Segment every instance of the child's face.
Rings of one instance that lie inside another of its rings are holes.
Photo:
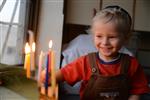
[[[123,36],[123,33],[121,33],[117,32],[114,24],[110,22],[106,23],[104,23],[100,21],[96,22],[93,25],[92,30],[94,34],[94,42],[96,47],[100,53],[102,58],[106,60],[109,60],[115,57],[118,53],[118,52],[124,43],[125,40]]]

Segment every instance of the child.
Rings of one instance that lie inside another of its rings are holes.
[[[121,49],[121,47],[125,45],[131,34],[131,18],[129,14],[122,8],[118,6],[108,6],[98,13],[97,14],[93,19],[92,26],[91,28],[93,33],[94,41],[95,45],[99,52],[80,57],[71,63],[67,65],[58,71],[56,75],[56,78],[58,82],[62,81],[66,81],[68,84],[73,85],[77,82],[81,80],[83,80],[81,85],[80,92],[80,96],[81,100],[135,100],[139,100],[139,98],[141,94],[149,92],[149,89],[147,81],[141,66],[140,66],[135,57],[132,57],[128,55],[117,52]],[[45,77],[44,73],[43,72],[42,78],[42,82],[44,81]]]

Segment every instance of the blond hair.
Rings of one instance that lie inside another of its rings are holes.
[[[92,26],[93,28],[93,24],[96,22],[100,21],[104,21],[105,23],[112,22],[115,24],[117,31],[117,32],[122,33],[123,33],[126,38],[129,38],[131,34],[131,27],[132,21],[131,17],[127,11],[122,8],[118,6],[107,6],[107,7],[103,9],[99,12],[98,12],[94,18],[93,18],[92,22]]]

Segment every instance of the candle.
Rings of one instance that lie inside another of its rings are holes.
[[[47,95],[48,89],[48,85],[49,77],[49,73],[51,69],[52,58],[51,60],[52,57],[51,56],[52,49],[51,51],[52,43],[52,41],[50,39],[49,46],[49,50],[47,54],[46,67],[46,76],[45,87],[45,91]]]
[[[26,74],[27,78],[30,78],[30,47],[28,43],[26,43],[25,48],[25,60],[24,69],[26,69]]]
[[[31,63],[30,61],[31,65],[31,71],[34,71],[35,69],[35,46],[34,37],[34,33],[30,30],[28,31],[29,35],[29,44],[31,49],[32,47],[31,52]]]
[[[31,58],[31,71],[34,71],[35,69],[35,42],[32,43]]]
[[[49,67],[49,72],[51,72],[51,70],[52,64],[51,66],[52,62],[52,48],[51,50],[52,46],[52,40],[50,40],[49,43],[49,59],[50,57],[49,61],[49,65],[50,69]]]
[[[47,95],[48,92],[48,86],[49,74],[49,53],[47,54],[46,65],[46,73],[45,86],[45,91]]]
[[[28,31],[29,35],[29,41],[30,47],[34,41],[34,33],[30,30]]]
[[[51,51],[51,82],[53,94],[54,92],[55,94],[56,82],[55,69],[55,59],[54,61],[55,58],[54,51]]]
[[[50,53],[50,59],[51,57],[50,62],[50,66],[51,78],[50,76],[51,81],[52,93],[53,95],[55,92],[56,83],[55,70],[55,62],[54,58],[55,60],[54,56],[55,58],[54,51],[51,49],[53,44],[52,41],[52,39],[49,43],[49,47],[51,52]]]
[[[40,85],[40,78],[42,69],[43,59],[44,54],[42,50],[39,56],[38,71],[38,85]]]

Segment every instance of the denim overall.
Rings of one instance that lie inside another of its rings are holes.
[[[129,91],[127,76],[128,67],[130,64],[129,56],[122,54],[121,57],[121,62],[120,66],[121,68],[120,73],[119,75],[111,76],[105,76],[101,75],[100,71],[99,70],[98,65],[96,63],[96,53],[91,53],[88,55],[91,66],[92,75],[91,76],[87,84],[85,89],[84,90],[83,97],[80,99],[85,100],[128,100],[128,94],[129,96],[128,89]]]

